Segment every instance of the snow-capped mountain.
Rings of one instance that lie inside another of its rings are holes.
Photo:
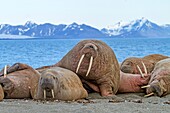
[[[92,27],[88,25],[82,24],[80,25],[76,23],[73,23],[69,25],[63,24],[56,25],[48,23],[42,24],[37,24],[33,22],[29,21],[27,22],[23,25],[18,25],[14,26],[7,24],[1,24],[0,27],[0,39],[2,35],[3,36],[8,37],[9,34],[10,38],[12,36],[27,36],[31,37],[50,38],[102,38],[111,37],[109,38],[118,37],[124,37],[128,38],[135,37],[135,38],[140,37],[151,37],[149,38],[156,37],[169,37],[170,39],[170,24],[168,24],[160,26],[150,21],[145,18],[141,18],[141,19],[134,20],[130,22],[126,23],[121,21],[111,26],[109,26],[100,30],[96,28]]]
[[[128,23],[120,22],[119,22],[112,26],[108,26],[107,28],[104,28],[100,31],[103,33],[109,36],[120,37],[170,37],[169,32],[170,32],[170,28],[169,31],[168,29],[170,26],[167,25],[166,27],[160,26],[144,18],[139,19],[135,20],[134,20]]]
[[[80,25],[76,24],[78,23],[73,23],[69,25],[62,24],[56,25],[48,23],[42,24],[39,25],[33,22],[29,21],[24,24],[26,25],[21,25],[13,26],[8,24],[4,24],[0,25],[0,34],[11,35],[21,35],[34,37],[56,38],[99,38],[106,37],[106,35],[104,34],[99,30],[90,26],[84,24]]]

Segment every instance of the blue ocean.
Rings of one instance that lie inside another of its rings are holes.
[[[35,68],[47,65],[51,65],[56,63],[69,51],[81,40],[84,40],[82,39],[24,39],[20,40],[0,40],[0,69],[1,69],[6,65],[11,65],[18,62],[25,63]],[[109,45],[113,50],[114,51],[119,62],[121,62],[128,57],[133,57],[131,56],[138,57],[142,57],[146,55],[153,54],[157,53],[165,55],[170,56],[170,38],[114,38],[110,39],[108,38],[106,39],[97,39],[103,41]]]

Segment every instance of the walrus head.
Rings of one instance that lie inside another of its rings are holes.
[[[170,86],[166,84],[168,83],[166,83],[168,79],[166,78],[168,77],[163,77],[159,79],[156,79],[149,84],[149,85],[143,87],[147,89],[146,90],[147,95],[144,96],[146,97],[150,97],[148,96],[156,95],[160,97],[166,95],[168,93],[168,89],[170,89],[166,87]]]
[[[122,63],[121,67],[120,67],[122,72],[127,73],[134,73],[132,69],[133,67],[133,63],[131,61],[127,61],[123,63]]]
[[[146,97],[150,97],[148,96],[156,95],[160,97],[162,96],[164,92],[164,88],[163,88],[158,80],[153,81],[150,85],[145,86],[147,87],[146,91],[147,95],[144,96]]]
[[[140,74],[139,69],[138,71],[138,66],[143,67],[144,64],[146,68],[148,73],[151,73],[152,69],[153,71],[154,66],[155,65],[151,62],[147,60],[139,58],[133,57],[129,57],[131,58],[128,58],[122,62],[121,67],[120,68],[122,72],[127,73],[136,74]],[[141,68],[142,72],[145,72],[144,68]]]
[[[80,66],[81,68],[82,66],[81,71],[86,71],[85,77],[86,76],[88,76],[92,67],[94,58],[96,58],[98,55],[98,49],[97,45],[94,44],[89,42],[90,43],[85,43],[83,47],[79,50],[80,57],[80,61],[79,59],[76,70],[76,73],[78,73],[80,69]],[[85,63],[82,63],[83,62]]]
[[[40,79],[39,83],[40,81],[40,85],[42,89],[44,97],[44,99],[49,98],[55,99],[53,98],[55,98],[55,94],[54,89],[55,88],[57,79],[55,75],[53,74],[57,72],[52,73],[54,72],[48,71],[46,71],[42,73]]]

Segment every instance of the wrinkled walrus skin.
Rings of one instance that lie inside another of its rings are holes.
[[[71,50],[56,64],[53,66],[57,66],[65,68],[70,70],[74,72],[84,81],[86,81],[98,87],[101,94],[101,96],[110,96],[116,94],[116,93],[118,90],[120,77],[119,66],[117,59],[112,49],[105,43],[101,41],[97,40],[84,40],[82,41],[81,41]],[[89,69],[89,74],[88,72]],[[83,57],[84,55],[84,59]]]
[[[147,86],[146,87],[146,91],[147,95],[145,96],[150,96],[155,94],[156,95],[160,97],[165,95],[170,94],[170,58],[169,58],[162,60],[157,63],[156,64],[152,73],[151,72],[151,77],[149,82]]]
[[[139,67],[144,67],[142,66],[142,62],[143,62],[147,69],[147,72],[150,73],[151,73],[154,67],[157,62],[163,59],[169,58],[168,56],[164,56],[159,54],[153,54],[146,56],[142,58],[132,57],[130,57],[124,60],[122,63],[120,68],[122,72],[134,74],[139,74],[139,72],[137,68],[137,64]],[[144,72],[144,68],[141,68],[142,72]]]
[[[34,99],[40,100],[44,100],[48,99],[53,100],[59,100],[70,101],[79,99],[86,98],[88,95],[87,91],[84,89],[80,79],[75,73],[67,69],[62,68],[58,67],[53,67],[46,70],[41,73],[41,78],[40,76],[37,92],[36,90],[36,95]]]
[[[146,73],[144,77],[143,77],[139,74],[135,74],[125,73],[121,71],[120,72],[120,83],[118,93],[138,93],[145,92],[145,90],[140,87],[147,85],[149,81],[150,77],[151,76],[147,74],[146,76]]]
[[[39,78],[40,76],[39,72],[35,70],[31,67],[25,64],[17,63],[7,69],[7,74],[5,77],[3,73],[1,73],[0,78],[0,84],[1,84],[4,91],[5,97],[6,98],[16,99],[29,98],[33,98],[35,90],[36,86],[37,88]]]

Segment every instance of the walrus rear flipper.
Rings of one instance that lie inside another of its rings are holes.
[[[14,64],[10,67],[7,69],[7,73],[10,73],[21,70],[28,69],[28,65],[20,63],[16,63]],[[30,67],[30,66],[29,65],[29,67]]]
[[[20,63],[16,63],[14,64],[10,67],[8,64],[7,67],[6,72],[7,70],[6,74],[8,74],[16,71],[23,70],[28,68],[28,65]],[[5,67],[1,70],[0,75],[0,77],[5,75],[4,74]]]

